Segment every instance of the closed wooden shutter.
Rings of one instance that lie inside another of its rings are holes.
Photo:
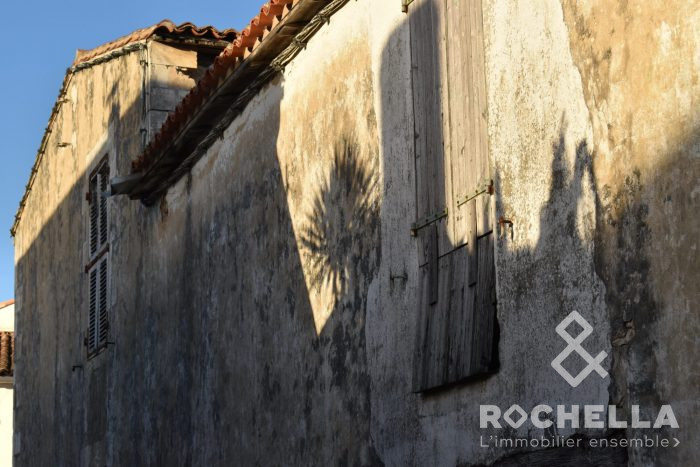
[[[423,391],[458,382],[474,376],[494,371],[497,367],[497,332],[496,314],[491,172],[489,167],[481,1],[417,0],[411,6],[409,15],[415,124],[416,190],[417,219],[413,227],[419,248],[421,281],[416,358],[414,368],[414,390]]]
[[[108,227],[107,222],[107,198],[101,194],[107,192],[109,181],[109,166],[105,161],[100,168],[98,173],[100,194],[99,199],[100,199],[99,206],[100,216],[99,235],[100,245],[103,245],[107,243],[107,231]]]
[[[98,338],[99,340],[98,345],[106,344],[109,326],[107,303],[108,305],[107,297],[108,283],[107,259],[102,259],[99,264],[99,315],[99,327],[98,325],[99,333]]]
[[[106,157],[92,173],[89,179],[89,195],[88,199],[90,203],[89,212],[89,260],[86,268],[89,284],[88,326],[86,340],[88,355],[92,355],[107,344],[109,326],[108,301],[108,265],[109,257],[108,234],[108,206],[107,199],[104,195],[109,186],[109,167]]]
[[[91,176],[89,182],[90,222],[89,226],[90,250],[90,255],[94,255],[103,246],[107,243],[108,233],[107,199],[103,194],[108,190],[109,184],[109,165],[105,159],[98,167]]]
[[[88,330],[88,348],[90,352],[94,350],[98,347],[98,293],[97,268],[93,268],[89,273],[89,307]]]
[[[109,327],[108,300],[108,261],[106,257],[97,262],[88,272],[89,282],[89,302],[88,325],[88,335],[87,339],[88,353],[93,354],[107,343]]]
[[[90,204],[90,224],[89,228],[90,254],[92,255],[96,253],[99,245],[99,234],[100,212],[99,213],[100,204],[98,201],[99,197],[98,184],[98,178],[95,174],[90,180],[89,188]]]

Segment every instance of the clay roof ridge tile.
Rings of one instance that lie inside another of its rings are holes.
[[[132,43],[147,39],[152,36],[159,33],[163,33],[193,37],[198,38],[208,37],[214,40],[232,41],[238,36],[238,32],[234,29],[230,28],[220,30],[210,25],[199,27],[190,22],[181,23],[180,25],[176,25],[170,19],[165,19],[147,28],[138,29],[126,35],[91,49],[77,49],[76,56],[73,66],[91,59],[103,54]]]

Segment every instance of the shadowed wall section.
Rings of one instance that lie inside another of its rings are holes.
[[[535,453],[479,445],[480,436],[622,436],[617,432],[565,428],[555,433],[526,426],[512,430],[479,429],[479,404],[520,405],[528,411],[538,404],[618,404],[623,412],[636,401],[655,411],[657,403],[672,403],[681,426],[682,446],[671,453],[642,450],[596,452],[595,463],[690,464],[697,456],[697,434],[689,429],[699,409],[692,396],[697,373],[696,254],[697,116],[689,110],[697,100],[696,44],[683,49],[673,36],[695,20],[684,5],[669,7],[677,16],[660,18],[653,10],[643,16],[659,23],[657,36],[634,35],[609,45],[595,4],[590,11],[552,1],[523,3],[483,2],[484,59],[488,148],[485,159],[494,180],[493,213],[513,223],[493,232],[498,310],[500,368],[490,377],[460,382],[428,395],[413,392],[421,269],[420,246],[409,230],[417,218],[416,131],[410,26],[399,2],[348,1],[316,34],[290,64],[259,92],[189,171],[150,208],[121,196],[110,198],[111,319],[109,346],[88,362],[83,341],[87,294],[84,257],[86,231],[85,176],[102,153],[113,157],[113,173],[125,175],[141,147],[143,77],[139,54],[125,55],[76,80],[48,146],[54,152],[42,162],[16,238],[17,311],[17,465],[483,465],[527,461],[554,462],[594,454],[553,450]],[[554,327],[575,308],[596,329],[584,346],[592,352],[607,351],[605,380],[595,374],[573,389],[549,365],[564,346]],[[688,95],[650,91],[650,103],[668,112],[656,120],[634,106],[646,88],[600,87],[607,69],[632,82],[642,71],[611,64],[653,44],[648,64],[680,67],[674,86]],[[445,134],[437,131],[427,153],[445,158]],[[677,126],[684,130],[652,150],[647,146]],[[621,6],[611,17],[616,28],[630,25]],[[436,200],[449,192],[443,181],[435,182]],[[409,15],[421,13],[422,1],[409,5]],[[431,29],[433,41],[453,40]]]

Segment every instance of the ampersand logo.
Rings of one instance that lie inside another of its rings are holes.
[[[574,310],[556,327],[556,332],[567,342],[567,346],[551,363],[552,367],[573,387],[577,387],[592,371],[596,371],[604,379],[608,374],[606,370],[601,366],[601,362],[607,357],[607,353],[602,351],[595,357],[589,354],[581,345],[584,340],[592,333],[593,328],[578,312]],[[577,376],[573,376],[562,366],[562,362],[574,351],[586,361],[587,365]],[[582,327],[582,332],[575,338],[568,333],[566,329],[574,321]]]

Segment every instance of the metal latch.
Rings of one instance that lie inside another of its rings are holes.
[[[447,206],[440,211],[436,213],[430,215],[415,222],[411,226],[411,236],[417,236],[417,231],[439,220],[448,216],[448,211]]]
[[[408,5],[414,1],[412,0],[402,0],[402,6],[401,10],[403,13],[407,13],[408,11]]]
[[[490,179],[483,179],[477,186],[473,192],[468,192],[462,195],[459,195],[456,200],[458,207],[470,201],[478,196],[482,194],[488,193],[490,195],[494,193],[493,181]]]

